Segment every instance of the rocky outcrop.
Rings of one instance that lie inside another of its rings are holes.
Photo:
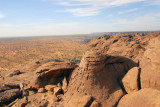
[[[12,70],[3,74],[4,78],[4,80],[0,81],[0,100],[1,98],[0,106],[3,106],[3,104],[7,104],[13,101],[15,101],[10,104],[12,106],[21,106],[25,105],[26,107],[44,105],[48,105],[48,102],[50,102],[49,105],[51,105],[51,101],[53,103],[52,104],[61,99],[61,94],[63,95],[62,85],[63,87],[67,87],[68,81],[67,79],[69,79],[73,69],[76,67],[74,64],[61,62],[44,62],[42,63],[33,65],[29,65],[23,68],[19,68],[21,69],[18,71],[14,70]],[[52,101],[50,99],[52,99],[52,95],[56,100]],[[47,98],[41,98],[44,94],[46,97]],[[14,90],[18,90],[18,96],[17,94]],[[24,72],[19,74],[19,71],[23,71]],[[21,98],[22,96],[23,100],[16,98]],[[27,101],[23,99],[26,97],[27,99]],[[51,92],[54,94],[46,94],[49,93]],[[15,74],[11,76],[8,76],[12,74]],[[67,80],[63,81],[65,77],[65,79]],[[39,87],[34,87],[34,86],[38,86]],[[10,78],[10,82],[9,80]]]
[[[6,103],[6,105],[15,107],[19,106],[32,107],[39,107],[37,106],[46,107],[56,106],[61,107],[117,107],[141,107],[142,105],[146,107],[159,107],[160,93],[160,55],[159,57],[160,51],[160,34],[157,34],[145,36],[140,36],[136,35],[134,36],[123,34],[118,35],[110,36],[104,36],[97,39],[93,39],[88,45],[88,51],[84,54],[82,59],[78,66],[72,63],[58,62],[37,62],[32,65],[23,68],[19,68],[20,75],[18,71],[14,72],[16,70],[9,71],[1,75],[0,82],[0,96],[1,102]],[[14,92],[12,93],[13,90],[20,90],[22,93],[21,97],[16,96]],[[14,101],[8,105],[9,101]]]
[[[25,107],[38,107],[38,106],[42,107],[46,107],[48,105],[48,101],[42,98],[45,94],[41,93],[36,93],[38,94],[35,94],[28,96],[27,101],[27,103]]]
[[[141,90],[131,94],[126,95],[123,97],[122,98],[119,103],[117,107],[160,107],[160,102],[159,104],[160,98],[160,91],[153,89],[145,88],[147,89],[141,89]]]
[[[10,89],[12,90],[7,90],[3,92],[0,92],[0,104],[7,103],[8,103],[15,100],[15,99],[20,97],[21,95],[20,90],[18,89]]]
[[[78,93],[86,93],[86,94],[91,96],[99,102],[104,106],[110,107],[115,106],[118,101],[124,94],[124,93],[121,87],[120,81],[127,71],[133,67],[136,66],[136,63],[126,58],[120,57],[116,57],[110,56],[96,52],[92,51],[88,51],[83,57],[79,66],[80,67],[73,71],[71,78],[69,83],[68,90],[65,95],[67,96],[66,102],[69,98],[70,100],[68,101],[69,103],[73,94]]]
[[[142,70],[141,73],[141,87],[144,88],[152,88],[160,90],[160,65],[159,67],[160,63],[160,55],[159,57],[160,53],[160,36],[159,36],[155,38],[154,38],[151,40],[150,41],[149,45],[148,45],[144,54],[144,56],[140,64]]]
[[[134,91],[138,91],[139,90],[141,86],[140,85],[140,68],[139,67],[135,67],[131,69],[127,72],[127,73],[122,80],[123,85],[125,89],[128,94],[134,92]]]
[[[18,68],[14,68],[11,70],[4,72],[1,73],[2,78],[3,76],[2,80],[0,77],[0,85],[1,83],[0,87],[3,86],[7,86],[5,85],[10,86],[14,86],[18,87],[17,86],[19,87],[20,84],[23,83],[25,87],[26,86],[31,82],[29,81],[33,78],[34,72],[38,67],[46,63],[47,62],[44,62],[40,64],[30,63],[24,66],[19,66]],[[11,75],[13,76],[10,76]]]
[[[6,84],[1,86],[0,87],[0,92],[3,92],[7,90],[15,89],[19,89],[19,85],[10,84]]]
[[[159,107],[160,105],[159,101],[160,101],[160,66],[159,68],[160,60],[160,55],[159,57],[160,51],[160,42],[159,44],[160,39],[160,35],[154,35],[154,37],[150,38],[150,40],[145,48],[144,54],[143,55],[140,59],[139,63],[140,71],[139,87],[140,85],[142,89],[139,91],[137,91],[139,89],[133,88],[136,89],[137,92],[132,91],[132,93],[130,92],[128,92],[128,94],[124,96],[123,96],[118,105],[118,107],[137,107],[141,107],[142,105],[145,107]],[[139,77],[137,77],[138,73],[134,72],[135,76],[133,76],[133,72],[132,71],[132,76],[129,78],[128,74],[130,74],[131,76],[130,70],[124,78],[128,76],[128,80],[130,80],[129,85],[126,84],[124,80],[123,83],[127,85],[125,86],[124,84],[126,90],[130,88],[126,87],[132,84],[130,83],[137,83],[137,81]],[[137,85],[133,85],[136,87],[137,87]],[[132,78],[134,78],[134,82],[133,80]],[[135,70],[135,71],[139,72],[136,70]]]
[[[148,38],[147,40],[144,40],[144,37],[140,36],[136,35],[138,36],[134,36],[123,34],[119,34],[121,35],[107,36],[103,36],[97,39],[93,39],[89,44],[88,42],[88,49],[89,49],[101,52],[102,53],[108,54],[114,56],[121,56],[129,58],[135,61],[136,62],[138,62],[139,59],[143,54],[145,50],[145,47],[148,42]]]
[[[47,63],[41,66],[35,71],[32,81],[30,82],[31,84],[30,83],[31,88],[33,88],[37,89],[46,86],[44,85],[52,84],[56,85],[57,84],[60,82],[62,82],[63,78],[65,77],[69,78],[68,77],[72,71],[75,67],[75,65],[70,63],[58,62],[50,62],[48,63]]]

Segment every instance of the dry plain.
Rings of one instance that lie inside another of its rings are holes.
[[[30,62],[44,60],[55,60],[68,61],[72,61],[79,62],[83,53],[84,53],[85,49],[85,41],[88,40],[88,37],[82,36],[83,37],[68,36],[64,37],[60,36],[62,37],[32,37],[20,38],[16,38],[0,39],[0,71],[6,71],[16,67],[20,65],[24,65]]]

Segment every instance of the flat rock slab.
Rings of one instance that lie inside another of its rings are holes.
[[[7,90],[3,92],[0,93],[0,103],[5,103],[15,100],[15,99],[20,97],[20,93],[19,89],[10,89],[12,90]]]

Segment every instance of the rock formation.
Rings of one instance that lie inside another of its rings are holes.
[[[84,56],[79,66],[72,74],[68,88],[68,90],[65,95],[66,95],[66,100],[67,102],[70,102],[71,99],[69,98],[76,93],[80,93],[78,94],[84,93],[88,95],[93,97],[93,99],[101,103],[102,105],[110,107],[115,106],[120,98],[124,95],[124,93],[121,87],[120,81],[127,71],[136,65],[134,62],[128,59],[121,57],[117,57],[107,56],[107,55],[92,51],[88,51]],[[67,100],[68,99],[70,99],[69,101],[68,101]]]
[[[160,36],[156,37],[151,40],[150,41],[148,46],[147,47],[145,53],[144,51],[144,56],[140,64],[141,68],[142,68],[141,75],[141,87],[144,88],[152,88],[160,90],[160,65],[159,67],[160,63],[160,55],[159,57],[160,53]]]
[[[146,88],[142,89],[141,90],[136,92],[132,94],[128,94],[124,96],[123,96],[118,105],[118,107],[160,107],[160,102],[159,104],[160,98],[160,91],[153,89],[148,88],[147,90],[147,88],[145,89]]]
[[[70,63],[58,62],[50,62],[48,63],[47,63],[39,67],[35,72],[33,78],[30,83],[31,83],[31,88],[33,88],[37,89],[45,86],[46,85],[51,84],[55,84],[55,85],[59,83],[60,81],[61,83],[64,77],[65,77],[69,78],[68,77],[72,71],[75,67],[76,66]]]
[[[133,67],[133,68],[129,70],[125,76],[123,77],[122,82],[125,89],[127,93],[131,93],[139,90],[140,88],[140,68],[138,67]]]
[[[156,33],[158,34],[153,34],[144,36],[134,35],[122,34],[111,36],[103,36],[99,38],[91,40],[87,45],[88,49],[83,56],[81,61],[78,66],[72,63],[50,61],[52,62],[38,62],[21,67],[1,74],[0,83],[0,106],[8,105],[10,107],[136,107],[160,107],[160,93],[160,50],[160,34]],[[19,84],[23,84],[23,87]]]

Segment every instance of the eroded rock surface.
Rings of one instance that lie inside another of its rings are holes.
[[[31,107],[116,107],[118,104],[118,107],[141,107],[142,105],[145,107],[159,107],[160,95],[160,55],[160,34],[157,34],[145,36],[141,36],[137,35],[133,36],[125,34],[118,34],[120,35],[108,36],[104,36],[97,39],[93,39],[88,45],[88,50],[83,56],[82,60],[78,66],[72,63],[58,62],[54,61],[48,62],[35,62],[37,63],[27,65],[24,67],[17,68],[7,72],[0,75],[0,106],[4,107],[3,106],[2,102],[9,106],[16,107],[20,106]],[[23,83],[23,86],[19,85]]]
[[[110,107],[115,106],[118,101],[124,94],[123,90],[122,90],[120,85],[120,81],[127,71],[133,67],[136,66],[136,63],[126,58],[121,57],[117,57],[107,56],[107,55],[92,51],[88,51],[84,56],[78,68],[74,71],[73,71],[70,82],[68,87],[68,91],[66,93],[66,97],[69,97],[65,100],[71,99],[69,98],[73,96],[71,95],[79,92],[82,93],[87,93],[85,94],[90,95],[94,98],[104,106]]]
[[[20,90],[18,89],[10,89],[12,90],[7,90],[3,92],[0,92],[0,104],[4,103],[8,103],[15,100],[15,99],[20,97],[21,95]]]
[[[93,101],[93,98],[91,96],[80,93],[75,93],[68,102],[63,105],[66,107],[76,107],[74,106],[79,107],[89,107]]]
[[[152,88],[160,90],[160,65],[159,67],[160,63],[160,36],[159,36],[151,40],[150,41],[150,42],[144,54],[144,56],[140,64],[142,70],[141,73],[141,87],[144,88]]]
[[[153,89],[145,88],[147,89],[142,89],[139,91],[135,92],[131,94],[126,95],[123,97],[122,98],[119,103],[118,106],[119,107],[160,107],[160,101],[159,103],[160,99],[160,91]]]
[[[140,68],[138,67],[133,67],[133,68],[129,70],[122,80],[123,85],[127,93],[131,93],[135,91],[137,91],[141,88],[140,83]]]
[[[75,65],[70,63],[58,62],[50,62],[48,63],[47,63],[41,66],[35,71],[32,81],[30,82],[31,87],[37,89],[45,86],[46,85],[51,84],[55,84],[55,85],[62,81],[65,76],[68,77],[72,71],[75,67]]]

